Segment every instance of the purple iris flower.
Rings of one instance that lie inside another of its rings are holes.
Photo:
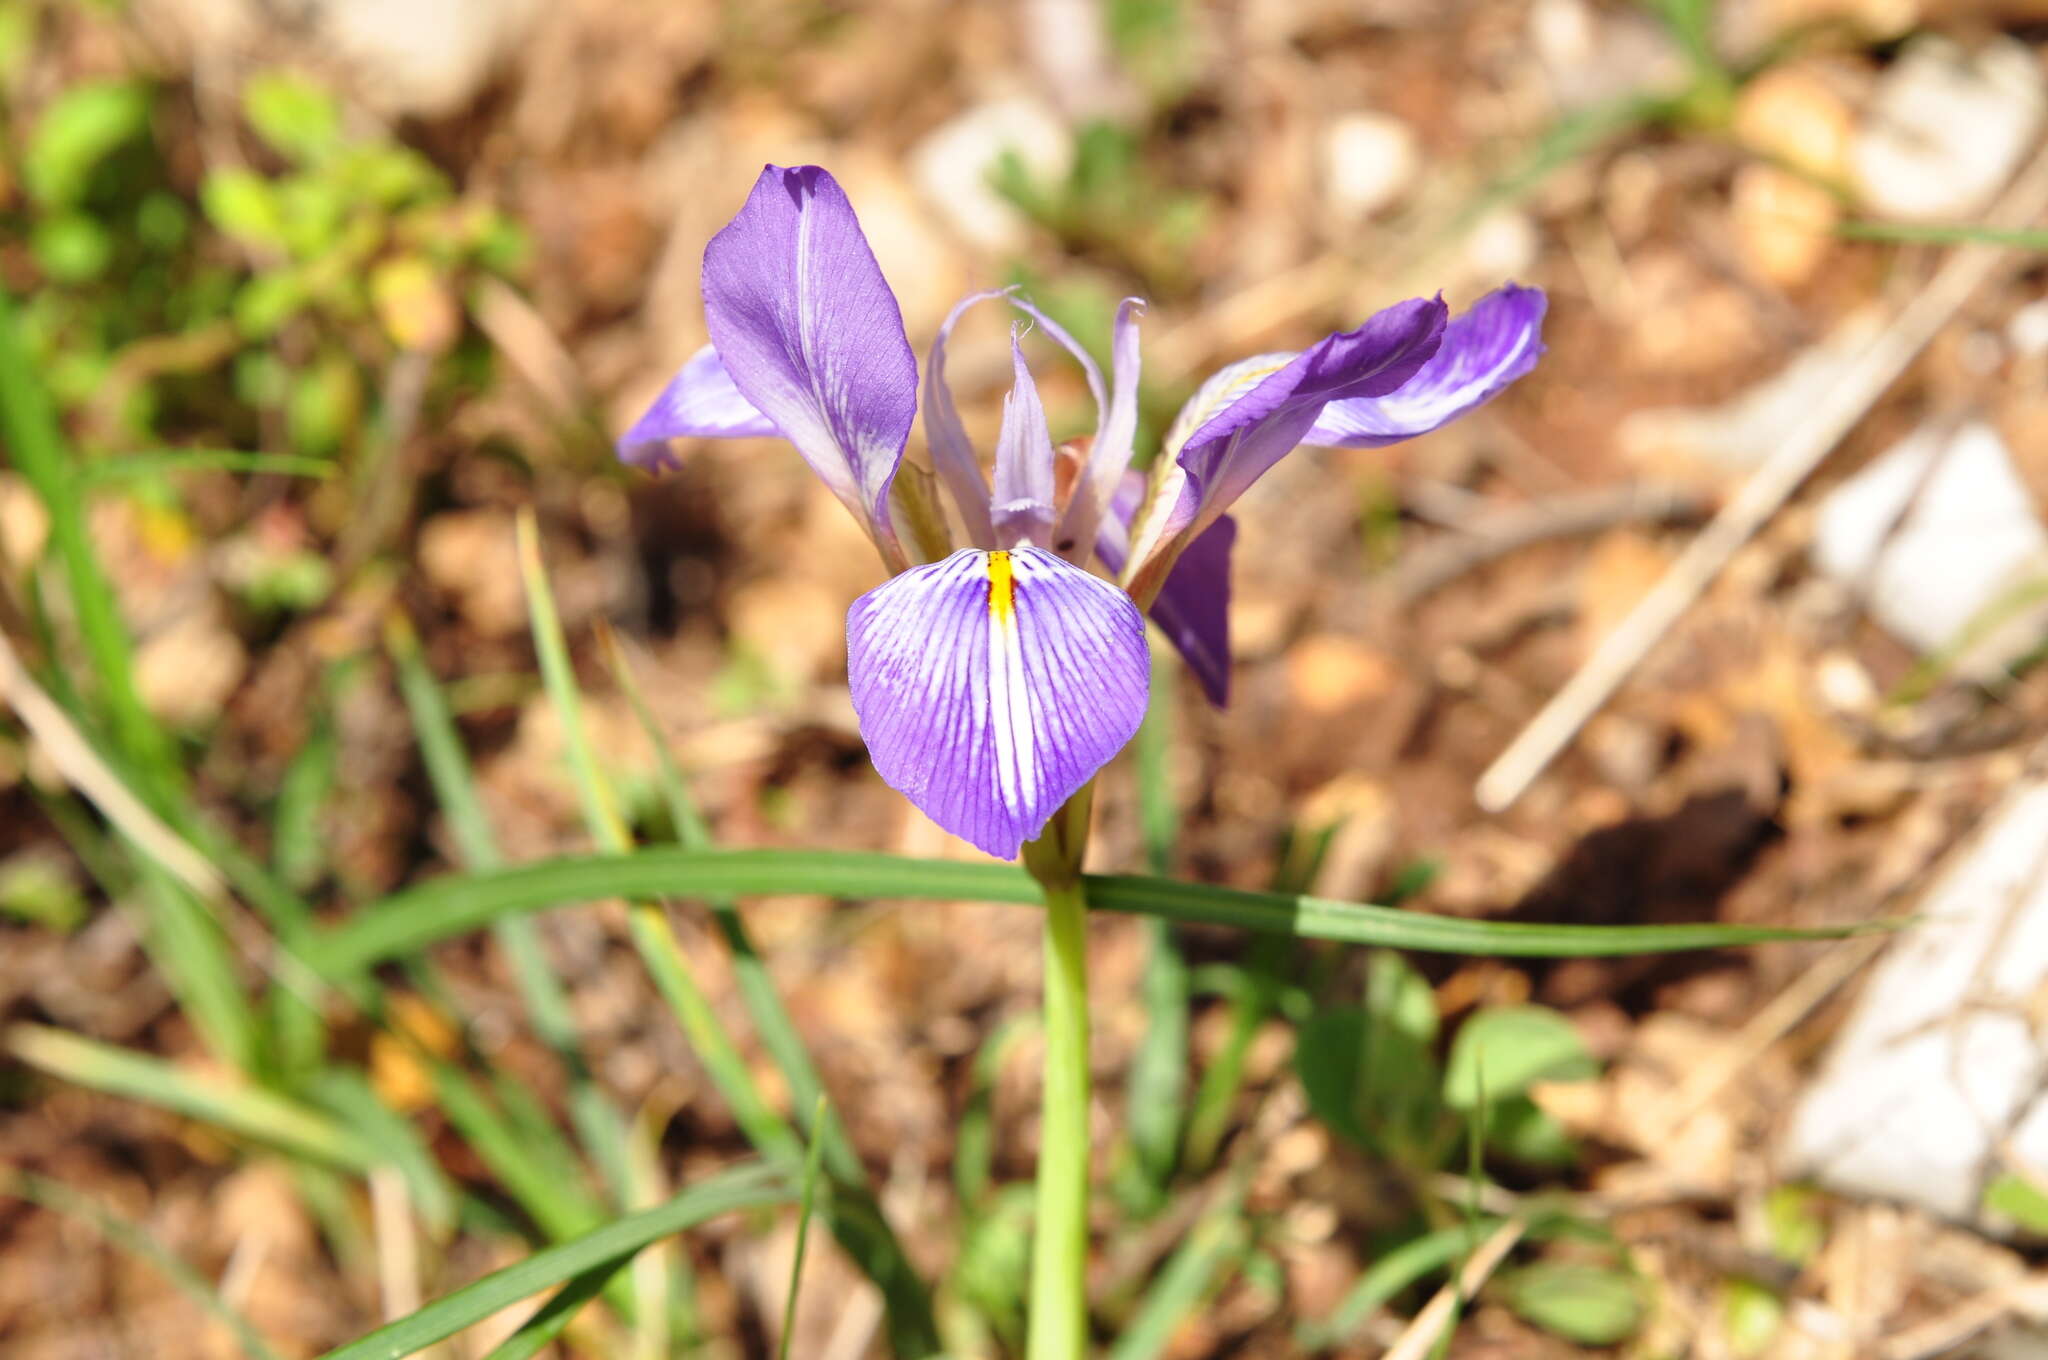
[[[1172,427],[1150,484],[1130,467],[1138,417],[1138,299],[1126,299],[1115,315],[1110,378],[1058,324],[1009,291],[972,294],[945,319],[925,362],[923,409],[930,464],[899,478],[919,400],[919,372],[897,305],[841,186],[820,167],[766,167],[741,211],[706,247],[702,286],[710,338],[619,442],[622,459],[649,469],[672,465],[674,437],[785,437],[875,540],[892,577],[854,603],[848,617],[848,678],[862,733],[882,778],[948,831],[1008,859],[1135,734],[1146,706],[1150,667],[1141,608],[1149,611],[1218,705],[1227,697],[1230,505],[1266,470],[1300,443],[1375,447],[1422,435],[1482,404],[1530,369],[1541,354],[1542,292],[1508,284],[1453,321],[1439,298],[1404,301],[1299,353],[1266,354],[1225,368],[1197,390]],[[1014,385],[1006,401],[990,480],[963,430],[944,372],[947,339],[968,306],[1002,297],[1079,361],[1098,406],[1094,438],[1057,450],[1013,330]],[[967,545],[958,549],[929,488],[945,486]],[[1115,582],[1086,570],[1098,558]]]

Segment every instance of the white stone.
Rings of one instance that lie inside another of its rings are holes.
[[[1420,169],[1421,147],[1413,127],[1395,116],[1378,112],[1356,112],[1337,117],[1325,128],[1320,149],[1320,166],[1326,200],[1339,224],[1351,224],[1371,216],[1398,201],[1414,182]]]
[[[917,189],[956,234],[968,242],[993,254],[1013,250],[1025,242],[1029,225],[1020,211],[992,187],[991,177],[1007,151],[1016,155],[1033,178],[1042,182],[1064,179],[1073,164],[1074,148],[1070,130],[1051,107],[1036,98],[1021,96],[980,104],[930,132],[909,154],[911,177]]]
[[[2030,48],[2010,38],[1995,39],[1971,54],[1946,38],[1929,35],[1915,40],[1885,73],[1849,153],[1857,190],[1868,207],[1879,214],[1903,221],[1965,221],[1989,205],[2031,144],[2048,100],[2039,63]]]
[[[1475,223],[1466,235],[1460,253],[1459,265],[1467,277],[1491,287],[1503,280],[1525,275],[1533,268],[1541,247],[1540,233],[1534,219],[1524,211],[1501,208]]]
[[[271,57],[278,48],[342,67],[355,93],[383,113],[440,116],[460,110],[481,89],[497,67],[530,32],[541,11],[541,0],[305,0],[288,8],[253,0],[138,0],[137,17],[152,33],[209,57]],[[294,20],[288,25],[280,21],[280,9],[289,9]]]
[[[366,94],[394,111],[436,115],[455,112],[475,94],[540,12],[539,0],[344,0],[319,7],[318,30],[359,73]]]
[[[2006,339],[2016,355],[2027,359],[2048,354],[2048,297],[2027,303],[2014,312],[2007,324]]]
[[[2038,642],[2043,621],[2039,607],[2025,607],[2027,587],[2048,579],[2048,539],[2000,434],[1987,423],[1975,420],[1952,431],[1933,424],[1918,429],[1826,496],[1816,514],[1812,554],[1820,571],[1859,594],[1879,624],[1925,653],[1940,653],[1968,640],[1967,653],[1950,658],[1950,669],[1986,679]]]
[[[1953,856],[1918,911],[1924,922],[1896,941],[1872,977],[1819,1076],[1800,1098],[1782,1148],[1785,1175],[1812,1176],[1837,1191],[1900,1200],[1952,1218],[1979,1221],[1983,1187],[2008,1164],[2048,1167],[2048,1052],[2043,1046],[2037,997],[2048,982],[2048,875],[2043,874],[2043,846],[2048,844],[2048,782],[2034,781],[2017,790],[1991,815],[1982,834]]]

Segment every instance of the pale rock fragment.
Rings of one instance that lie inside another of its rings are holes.
[[[1811,278],[1830,252],[1841,210],[1835,198],[1822,187],[1805,178],[1769,164],[1751,163],[1738,169],[1731,190],[1731,216],[1736,238],[1745,261],[1764,278],[1783,287],[1795,287]]]
[[[25,570],[39,559],[48,536],[49,520],[41,501],[23,477],[13,473],[0,473],[0,567],[16,571]]]
[[[2048,1057],[2035,999],[2048,984],[2048,874],[2043,873],[2048,833],[2048,782],[2033,780],[2016,789],[1988,818],[1980,835],[1952,856],[1917,911],[1921,922],[1889,947],[1817,1078],[1801,1096],[1781,1148],[1780,1170],[1845,1193],[1898,1200],[1944,1216],[1998,1228],[1980,1210],[1988,1181],[2012,1166],[2048,1167],[2048,1097],[2042,1088]]]
[[[308,0],[282,7],[259,0],[137,0],[136,18],[149,31],[190,51],[214,58],[272,58],[280,48],[315,64],[332,63],[345,70],[355,93],[385,115],[445,116],[465,107],[529,33],[543,9],[540,0]]]
[[[1415,182],[1421,163],[1421,146],[1413,127],[1398,117],[1377,111],[1359,111],[1338,116],[1323,131],[1320,148],[1320,166],[1325,200],[1337,225],[1353,225],[1395,204]]]
[[[919,193],[957,236],[986,252],[1000,253],[1018,249],[1028,238],[1029,223],[1018,208],[994,188],[991,180],[1006,155],[1014,155],[1035,182],[1056,182],[1065,178],[1074,160],[1072,133],[1056,111],[1036,97],[1020,96],[990,101],[967,110],[925,136],[909,154],[910,175]]]
[[[1946,38],[1929,35],[1915,39],[1881,78],[1875,97],[1851,147],[1850,160],[1857,191],[1870,210],[1893,219],[1920,222],[1965,222],[1986,209],[2018,164],[2034,138],[2048,100],[2038,59],[2026,45],[2001,37],[1970,53]]]
[[[1840,91],[1843,72],[1810,64],[1790,64],[1767,70],[1744,86],[1737,97],[1731,128],[1742,145],[1791,169],[1828,180],[1844,180],[1848,175],[1849,151],[1855,135],[1856,115]]]
[[[2039,594],[2048,580],[2048,538],[2001,436],[1989,423],[1974,421],[1952,430],[1936,424],[1924,425],[1827,495],[1815,516],[1812,555],[1818,570],[1858,594],[1879,624],[1921,652],[1943,657],[1946,671],[1980,679],[1994,678],[2037,643],[2048,623]]]
[[[176,616],[168,625],[150,634],[139,646],[134,663],[134,684],[143,703],[156,717],[174,726],[197,728],[216,720],[248,669],[248,655],[218,603],[209,599]]]

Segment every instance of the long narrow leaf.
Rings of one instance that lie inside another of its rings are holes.
[[[544,1289],[611,1264],[622,1263],[649,1244],[726,1213],[788,1202],[793,1196],[786,1177],[775,1169],[752,1166],[720,1174],[684,1191],[657,1208],[626,1216],[572,1240],[539,1252],[327,1354],[321,1360],[400,1360]]]
[[[553,975],[532,922],[514,915],[492,922],[493,936],[510,961],[516,984],[536,1033],[555,1053],[569,1075],[571,1118],[622,1203],[626,1164],[626,1124],[592,1078],[578,1038],[567,997]],[[494,870],[504,863],[472,777],[469,762],[444,696],[428,670],[413,631],[395,616],[386,628],[386,640],[420,748],[422,759],[463,861],[471,869]]]
[[[484,1360],[529,1360],[558,1336],[588,1302],[605,1288],[607,1284],[627,1263],[622,1260],[603,1263],[567,1282],[512,1334],[487,1354]]]
[[[689,964],[654,892],[630,894],[629,932],[658,990],[746,1136],[759,1152],[774,1159],[800,1160],[803,1146],[785,1119],[768,1104],[738,1048],[718,1018]],[[528,602],[530,624],[546,690],[562,729],[587,826],[603,848],[617,855],[633,851],[631,835],[619,815],[583,723],[581,702],[560,621],[540,557],[537,527],[529,510],[517,520],[518,557]]]
[[[1976,224],[1912,224],[1853,220],[1839,224],[1835,231],[1846,238],[1909,244],[1955,245],[1960,244],[1989,244],[2030,251],[2048,251],[2048,231],[2037,229],[2006,229]]]
[[[472,932],[508,914],[621,897],[786,895],[976,901],[1042,906],[1040,889],[1024,871],[1007,865],[920,859],[868,852],[659,848],[618,856],[562,857],[495,872],[447,876],[403,890],[326,932],[313,955],[325,970],[344,974]],[[1823,930],[1701,924],[1590,926],[1471,920],[1327,899],[1128,876],[1092,876],[1087,880],[1089,903],[1095,909],[1354,944],[1472,955],[1546,957],[1630,955],[1840,937],[1897,927],[1899,920]]]
[[[1164,1353],[1176,1329],[1184,1319],[1196,1313],[1246,1247],[1249,1237],[1242,1215],[1241,1194],[1233,1194],[1203,1217],[1171,1256],[1108,1355],[1108,1360],[1153,1360]]]
[[[303,1157],[352,1170],[366,1170],[379,1160],[369,1144],[322,1114],[274,1092],[188,1071],[162,1060],[45,1026],[23,1023],[6,1030],[6,1048],[22,1062],[80,1086],[152,1104]]]
[[[339,469],[329,460],[298,455],[269,454],[213,449],[174,449],[95,459],[84,466],[80,473],[88,485],[191,471],[224,471],[291,476],[322,480],[334,477]]]

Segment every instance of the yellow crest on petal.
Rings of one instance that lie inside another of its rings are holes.
[[[1014,606],[1014,577],[1009,551],[997,550],[988,553],[989,607],[991,617],[1000,623],[1007,624],[1012,617]]]

